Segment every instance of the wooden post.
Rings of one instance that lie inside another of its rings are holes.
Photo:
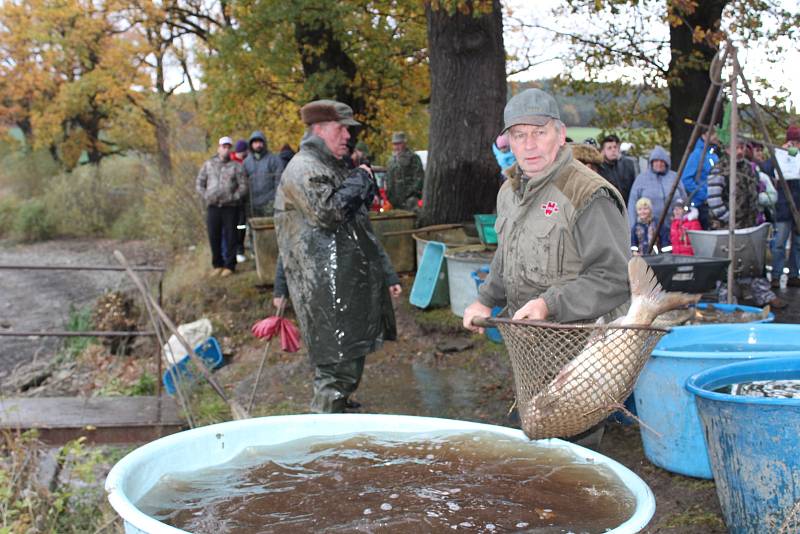
[[[737,176],[737,168],[738,120],[737,85],[737,75],[736,48],[729,44],[731,50],[731,54],[734,59],[730,82],[731,92],[731,119],[730,123],[729,160],[730,164],[729,175],[729,221],[728,225],[729,233],[729,257],[730,261],[727,278],[727,304],[733,304],[735,260],[736,259],[735,240],[736,216]]]

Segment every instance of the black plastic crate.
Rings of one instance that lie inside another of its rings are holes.
[[[654,271],[659,282],[666,291],[680,291],[690,293],[704,293],[715,289],[717,281],[725,279],[730,260],[717,258],[666,254],[643,256],[643,258]]]

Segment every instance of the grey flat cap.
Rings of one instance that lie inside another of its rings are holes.
[[[560,120],[560,115],[556,101],[551,95],[539,89],[534,88],[525,90],[512,97],[505,106],[504,113],[504,132],[514,125],[526,124],[530,125],[543,126],[553,119]]]
[[[406,134],[403,132],[394,132],[392,136],[392,143],[406,143],[407,141]]]

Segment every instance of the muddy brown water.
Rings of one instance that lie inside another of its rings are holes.
[[[193,532],[240,533],[294,531],[309,532],[408,532],[414,529],[425,532],[450,532],[455,529],[476,532],[603,532],[629,519],[635,508],[635,498],[611,470],[576,457],[570,452],[481,432],[444,435],[418,435],[410,439],[399,434],[357,435],[333,441],[329,438],[307,438],[275,446],[248,449],[227,464],[190,473],[168,474],[136,504],[142,511],[170,525]]]

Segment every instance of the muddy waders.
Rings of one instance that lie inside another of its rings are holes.
[[[314,388],[314,395],[310,407],[311,411],[315,413],[343,413],[348,406],[348,398],[358,387],[364,368],[365,356],[332,364],[315,365]]]

